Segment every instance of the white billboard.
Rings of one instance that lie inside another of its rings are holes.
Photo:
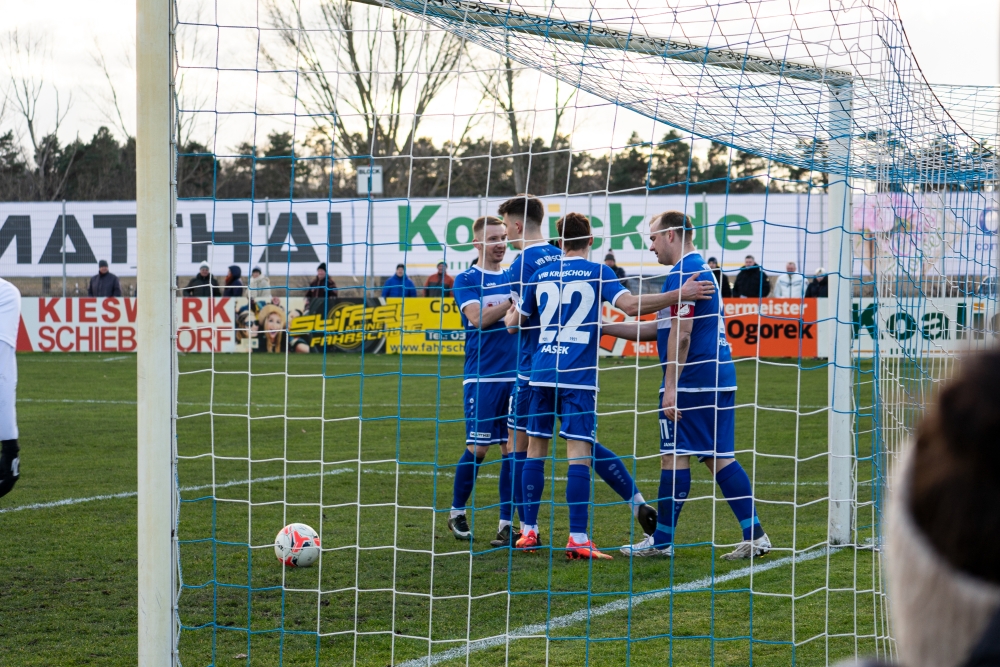
[[[268,202],[198,200],[177,202],[177,274],[194,276],[201,261],[209,261],[214,274],[225,275],[227,265],[238,264],[246,276],[255,265],[271,275],[273,284],[282,285],[281,276],[313,276],[319,262],[327,262],[331,276],[388,276],[403,262],[413,276],[433,273],[438,262],[445,260],[453,273],[465,269],[476,255],[470,243],[474,218],[495,212],[502,199],[376,199],[371,200]],[[648,219],[662,211],[676,209],[690,213],[699,229],[694,243],[706,257],[715,256],[724,268],[736,270],[750,253],[771,273],[783,272],[788,261],[795,261],[799,271],[809,274],[826,263],[827,200],[823,195],[776,194],[768,195],[626,196],[564,196],[543,198],[547,208],[546,233],[555,235],[555,221],[569,210],[587,214],[593,222],[595,242],[592,258],[599,260],[610,250],[629,275],[662,273],[648,249]],[[66,202],[64,221],[62,203],[0,203],[0,277],[60,276],[65,262],[67,276],[93,276],[98,260],[106,259],[117,276],[136,275],[135,202]],[[974,224],[985,212],[963,211],[970,224],[956,224],[954,215],[936,229],[931,224],[874,230],[867,221],[866,204],[858,203],[853,228],[857,258],[873,243],[888,249],[902,261],[913,255],[924,270],[986,274],[994,264],[995,226]],[[864,262],[855,259],[855,276],[868,269]]]

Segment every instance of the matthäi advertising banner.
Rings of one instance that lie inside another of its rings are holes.
[[[229,265],[239,265],[246,276],[255,265],[270,275],[272,285],[284,284],[283,276],[314,276],[318,263],[325,262],[333,276],[389,276],[401,262],[412,275],[431,275],[439,261],[446,261],[452,273],[466,269],[477,254],[471,243],[473,219],[495,213],[502,199],[388,199],[329,201],[178,201],[176,214],[177,274],[183,276],[196,275],[200,262],[207,261],[216,275],[224,276]],[[544,196],[548,219],[542,232],[554,237],[556,219],[573,210],[591,217],[595,239],[592,259],[600,260],[610,251],[628,274],[658,275],[663,272],[648,249],[648,220],[657,213],[673,209],[688,212],[698,229],[694,244],[705,257],[714,256],[729,271],[742,266],[746,255],[753,255],[770,273],[782,272],[791,260],[806,275],[826,265],[828,211],[826,195],[775,194],[763,195],[629,196]],[[13,203],[0,203],[0,277],[61,276],[84,277],[94,275],[98,260],[108,260],[112,272],[122,277],[136,275],[136,202],[75,202],[59,203]],[[855,249],[855,276],[871,270],[861,257],[876,252],[891,255],[910,270],[952,273],[974,266],[994,267],[995,216],[989,216],[985,202],[982,211],[948,208],[939,196],[924,195],[921,207],[875,196],[857,197],[851,224]],[[517,251],[509,250],[506,263],[512,261]]]

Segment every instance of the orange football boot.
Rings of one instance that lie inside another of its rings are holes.
[[[568,560],[586,559],[604,559],[611,560],[612,556],[603,553],[596,548],[590,540],[582,543],[575,542],[570,536],[567,544],[566,551],[566,556]]]
[[[516,541],[515,546],[518,549],[528,552],[534,552],[540,545],[540,541],[536,532],[532,530],[527,530],[522,532],[520,538]]]

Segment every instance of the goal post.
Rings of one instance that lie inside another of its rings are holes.
[[[137,339],[138,589],[138,664],[142,667],[169,667],[173,664],[175,604],[173,433],[174,378],[173,313],[174,260],[172,251],[174,146],[172,141],[171,0],[136,0],[137,129],[136,138],[138,261],[137,265],[138,321]]]
[[[853,247],[849,231],[852,217],[850,181],[847,176],[831,174],[828,189],[829,212],[827,236],[827,254],[829,291],[827,315],[830,325],[828,368],[829,528],[828,538],[831,545],[844,545],[852,543],[854,493],[853,474],[854,467],[853,402],[854,366],[852,348]],[[852,87],[848,85],[831,85],[830,89],[829,116],[831,141],[830,156],[833,162],[849,162],[851,133]]]

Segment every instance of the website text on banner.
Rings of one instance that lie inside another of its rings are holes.
[[[333,201],[179,201],[176,208],[177,272],[183,276],[196,275],[200,263],[207,260],[215,273],[223,274],[229,265],[240,265],[245,276],[258,265],[273,277],[314,275],[316,266],[325,261],[332,276],[390,276],[401,262],[411,275],[431,275],[443,259],[453,273],[467,268],[476,254],[471,241],[473,219],[496,210],[501,198]],[[825,196],[788,194],[767,195],[639,196],[572,196],[544,197],[549,222],[544,231],[555,237],[555,220],[568,211],[584,212],[591,218],[595,236],[592,260],[610,251],[629,275],[662,275],[662,268],[648,250],[648,221],[653,214],[670,209],[685,210],[696,224],[695,246],[705,257],[714,256],[725,270],[736,270],[750,254],[769,272],[780,272],[793,260],[807,276],[824,264],[828,210]],[[64,256],[68,277],[92,276],[98,260],[106,259],[116,276],[136,275],[135,202],[66,202],[66,220],[62,220],[62,203],[0,203],[0,277],[40,277],[61,275]],[[872,212],[859,207],[852,224],[855,234],[855,276],[869,271],[861,257],[871,255],[870,243],[884,244],[902,262],[918,259],[924,270],[949,275],[967,265],[955,266],[952,248],[964,248],[966,261],[983,267],[983,275],[993,274],[996,230],[988,211],[961,211],[965,218],[973,217],[981,223],[970,228],[954,224],[954,213],[944,206],[941,215],[923,222],[919,233],[896,233],[895,227],[869,235]]]
[[[723,308],[727,336],[734,357],[794,357],[811,358],[820,356],[819,333],[821,318],[817,311],[819,299],[766,298],[761,300],[753,299],[725,299]],[[630,342],[608,336],[602,336],[600,350],[604,356],[629,356],[654,357],[658,355],[656,341]],[[624,321],[629,318],[622,313],[605,305],[602,314],[606,321]],[[644,320],[656,319],[655,313],[640,318]]]

